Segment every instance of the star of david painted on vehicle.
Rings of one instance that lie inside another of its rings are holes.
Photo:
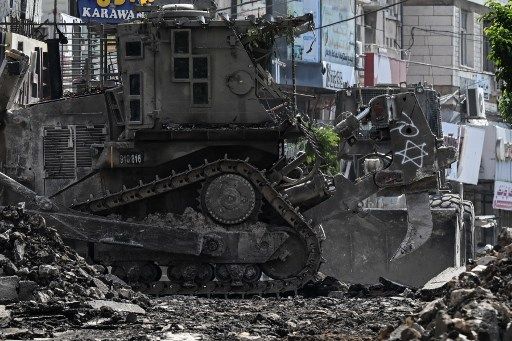
[[[423,143],[419,145],[415,143],[410,140],[407,140],[405,148],[402,150],[395,152],[395,156],[396,155],[402,156],[402,165],[406,164],[410,162],[414,164],[418,167],[422,167],[424,157],[428,155],[428,154],[424,149],[427,143]]]

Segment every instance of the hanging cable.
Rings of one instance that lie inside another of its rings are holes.
[[[316,30],[336,25],[342,23],[357,19],[358,18],[363,17],[368,14],[379,12],[407,2],[410,0],[402,0],[402,1],[379,8],[375,10],[369,11],[355,16],[335,22],[320,26],[315,28],[315,30]]]

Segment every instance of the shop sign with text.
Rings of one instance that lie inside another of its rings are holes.
[[[495,181],[494,190],[493,208],[503,210],[512,211],[512,183],[508,182],[499,181]]]
[[[114,24],[133,19],[137,17],[142,17],[143,13],[136,13],[135,8],[136,5],[146,5],[150,4],[155,0],[78,0],[78,5],[79,17],[85,22],[92,22]]]
[[[327,62],[322,62],[323,83],[323,87],[326,88],[335,90],[345,88],[354,84],[355,82],[355,71],[354,67]]]

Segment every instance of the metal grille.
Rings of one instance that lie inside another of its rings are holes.
[[[119,83],[119,76],[118,72],[116,42],[115,35],[109,34],[100,26],[94,27],[94,32],[90,26],[83,25],[61,26],[61,30],[68,40],[67,44],[62,45],[61,52],[62,75],[63,81],[63,91],[72,93],[81,92],[86,92],[95,88],[102,88],[112,86]]]
[[[58,128],[48,128],[44,127],[44,134],[43,146],[44,150],[44,167],[47,178],[58,179],[71,179],[75,177],[75,163],[74,134],[71,128],[66,127]]]
[[[71,125],[62,127],[44,127],[44,134],[43,142],[44,154],[44,167],[46,174],[46,178],[53,179],[72,179],[76,178],[77,168],[91,167],[92,163],[91,150],[91,144],[103,143],[106,139],[107,132],[105,126],[77,126]]]
[[[96,144],[103,143],[106,138],[106,128],[102,126],[95,126],[91,127],[81,126],[76,126],[75,134],[76,140],[76,153],[77,167],[91,167],[92,163],[91,152],[91,145]]]

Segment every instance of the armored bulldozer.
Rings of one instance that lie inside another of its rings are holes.
[[[215,6],[177,4],[145,9],[145,17],[117,26],[118,62],[123,85],[97,92],[42,102],[22,108],[1,107],[0,145],[2,204],[24,202],[26,209],[39,213],[57,230],[65,240],[91,262],[103,264],[115,274],[151,294],[265,294],[295,291],[313,278],[322,264],[323,222],[340,212],[359,213],[364,198],[383,190],[406,194],[409,211],[408,232],[393,258],[399,258],[421,246],[430,236],[433,224],[427,194],[438,189],[438,173],[454,160],[454,150],[446,147],[432,132],[414,94],[410,92],[375,97],[363,111],[346,112],[335,128],[343,141],[356,142],[361,126],[371,126],[375,134],[370,143],[386,145],[375,154],[382,160],[383,166],[352,181],[340,175],[333,177],[320,173],[321,157],[316,139],[305,116],[298,113],[292,97],[277,86],[267,70],[275,37],[293,36],[314,28],[311,15],[293,18],[215,19]],[[0,67],[0,84],[23,78],[27,61],[13,51]],[[315,157],[314,164],[306,164],[307,155],[302,152],[291,158],[284,156],[284,141],[305,140]],[[3,98],[12,98],[15,88],[10,86],[4,89]]]

